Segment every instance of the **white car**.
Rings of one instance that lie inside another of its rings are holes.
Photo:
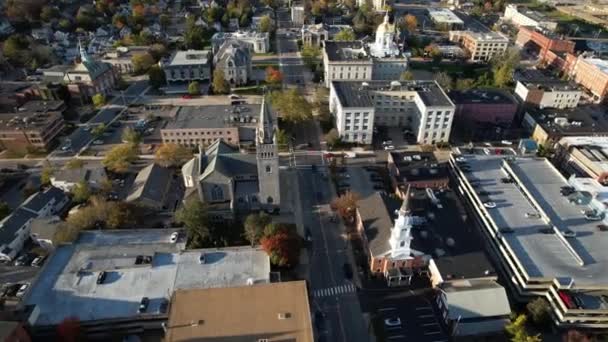
[[[487,208],[491,209],[496,208],[496,203],[492,202],[486,202],[482,204]]]
[[[170,238],[170,242],[172,243],[176,243],[178,239],[179,235],[179,233],[177,232],[175,232],[171,234]]]
[[[507,140],[503,140],[500,142],[504,145],[508,145],[507,146],[513,145],[513,143],[511,141]]]
[[[459,156],[454,159],[458,162],[466,162],[466,159],[464,157],[460,156]]]
[[[16,297],[20,298],[21,297],[24,295],[27,290],[29,286],[29,284],[25,284],[21,285],[16,294]]]
[[[385,147],[384,145],[384,150],[393,150],[396,148],[392,145],[386,145]]]
[[[104,143],[103,140],[95,140],[94,142],[93,140],[93,145],[102,145]]]
[[[392,317],[384,320],[384,324],[388,327],[394,327],[401,326],[401,321],[399,317]]]

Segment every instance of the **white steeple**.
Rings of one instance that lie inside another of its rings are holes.
[[[404,200],[398,214],[399,215],[395,222],[394,226],[391,231],[391,236],[389,240],[389,244],[391,247],[390,257],[394,258],[398,258],[402,259],[411,257],[412,251],[410,247],[413,238],[411,235],[411,231],[413,224],[411,213],[408,202],[410,198],[410,187],[408,186]]]
[[[90,61],[90,59],[87,52],[85,48],[82,44],[79,38],[78,41],[78,45],[80,56],[81,62]]]
[[[372,56],[380,58],[390,56],[395,56],[399,55],[399,50],[395,42],[396,30],[395,25],[389,22],[389,17],[388,12],[386,12],[383,23],[379,25],[376,31],[374,43],[370,45],[370,51]]]

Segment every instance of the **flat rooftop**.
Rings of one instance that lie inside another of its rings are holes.
[[[324,45],[324,49],[328,57],[328,61],[367,61],[371,63],[371,59],[364,46],[363,42],[359,41],[325,41]]]
[[[549,75],[537,69],[521,69],[514,72],[514,79],[520,82],[528,88],[532,88],[541,89],[547,91],[580,91],[580,88],[575,83],[559,79],[551,75]]]
[[[461,30],[462,33],[460,34],[464,34],[468,35],[471,39],[478,41],[491,42],[500,42],[507,43],[509,42],[509,38],[502,34],[498,32],[491,31],[489,32],[484,32],[466,31],[462,32]]]
[[[584,61],[593,65],[597,68],[602,72],[604,73],[608,73],[608,60],[592,57],[588,58],[584,58]]]
[[[449,9],[441,8],[428,8],[429,15],[433,21],[440,23],[457,24],[462,25],[465,23],[460,18]]]
[[[526,111],[541,127],[551,135],[565,136],[596,135],[605,135],[608,131],[608,115],[603,108],[592,106],[582,106],[569,109],[545,109],[527,108]]]
[[[60,112],[20,112],[18,113],[12,113],[0,114],[0,130],[5,131],[32,130],[38,130],[46,127],[51,123],[63,118]]]
[[[560,195],[560,187],[569,185],[566,180],[545,158],[517,158],[508,162],[515,176],[516,183],[504,183],[500,180],[508,175],[502,168],[503,158],[498,155],[478,155],[466,154],[465,157],[471,171],[465,174],[469,182],[474,182],[477,193],[483,191],[488,194],[480,197],[483,202],[495,202],[496,208],[486,210],[497,227],[513,229],[513,233],[504,233],[502,236],[521,266],[530,278],[552,279],[557,278],[571,278],[577,287],[608,285],[608,275],[605,271],[608,260],[608,252],[605,247],[608,243],[608,234],[599,233],[596,228],[599,222],[586,220],[582,212],[589,209],[588,206],[570,203],[567,197]],[[557,233],[549,234],[542,233],[540,229],[553,226],[559,231],[570,230],[577,234],[576,238],[561,239]],[[526,213],[539,214],[540,218],[526,217]],[[539,204],[538,208],[527,198],[532,198]],[[585,263],[581,267],[580,260]]]
[[[448,93],[448,95],[455,104],[496,104],[500,105],[505,104],[510,104],[517,105],[518,103],[513,96],[508,93],[494,89],[472,89],[468,90],[453,90]]]
[[[373,107],[374,103],[373,98],[376,92],[394,92],[395,94],[399,92],[416,92],[422,102],[427,106],[454,106],[449,98],[435,81],[418,81],[368,81],[364,82],[358,81],[333,81],[332,83],[341,104],[345,107]]]
[[[222,128],[243,125],[256,125],[261,105],[259,104],[243,104],[239,105],[219,105],[197,106],[180,106],[174,118],[167,122],[163,129],[171,130],[180,129]]]
[[[169,63],[166,64],[169,66],[195,65],[205,64],[209,64],[209,57],[211,52],[208,50],[189,50],[185,51],[178,51],[174,53]]]
[[[172,328],[168,330],[165,340],[169,342],[185,341],[218,340],[229,342],[243,342],[260,341],[264,339],[270,339],[274,341],[313,342],[311,315],[306,285],[305,281],[291,281],[253,286],[177,291],[174,296],[172,301],[168,324]],[[200,322],[194,326],[192,322]]]
[[[265,283],[269,281],[270,263],[267,255],[261,250],[248,247],[192,250],[185,251],[185,235],[175,243],[170,243],[170,235],[176,230],[148,230],[85,232],[75,243],[58,247],[39,274],[37,279],[24,299],[25,304],[36,308],[29,322],[34,325],[53,325],[68,317],[78,317],[81,321],[135,317],[142,297],[148,297],[151,302],[145,314],[160,314],[159,307],[162,300],[170,298],[175,289],[208,288],[234,286],[244,286],[250,283]],[[151,258],[149,263],[136,264],[136,256],[147,256]],[[106,278],[102,284],[95,283],[100,271],[106,271]],[[199,262],[199,256],[205,254],[205,263]]]

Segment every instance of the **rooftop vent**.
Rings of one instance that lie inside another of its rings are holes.
[[[287,319],[291,317],[291,315],[292,314],[284,312],[286,313],[280,313],[278,314],[278,318],[279,320],[283,320]]]
[[[250,286],[254,285],[255,282],[253,278],[248,278],[246,282],[247,285]]]

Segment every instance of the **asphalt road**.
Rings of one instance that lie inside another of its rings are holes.
[[[40,269],[36,267],[23,266],[1,265],[0,268],[0,284],[14,283],[18,283],[31,282],[32,280]]]
[[[277,10],[279,25],[276,34],[276,48],[278,56],[280,69],[283,74],[283,86],[304,86],[311,81],[310,73],[304,65],[298,50],[297,42],[298,34],[287,29],[290,28],[289,11],[285,9]]]
[[[303,216],[302,218],[305,228],[309,229],[312,237],[312,244],[309,248],[310,276],[311,293],[313,297],[312,311],[321,313],[323,317],[320,322],[316,320],[321,315],[313,314],[319,340],[341,342],[369,341],[369,334],[360,308],[356,286],[344,274],[343,265],[349,261],[347,243],[344,237],[344,226],[339,223],[330,222],[330,218],[333,214],[329,206],[333,193],[328,182],[310,169],[299,169],[298,173],[299,193]],[[320,171],[327,172],[324,168],[319,168]]]

